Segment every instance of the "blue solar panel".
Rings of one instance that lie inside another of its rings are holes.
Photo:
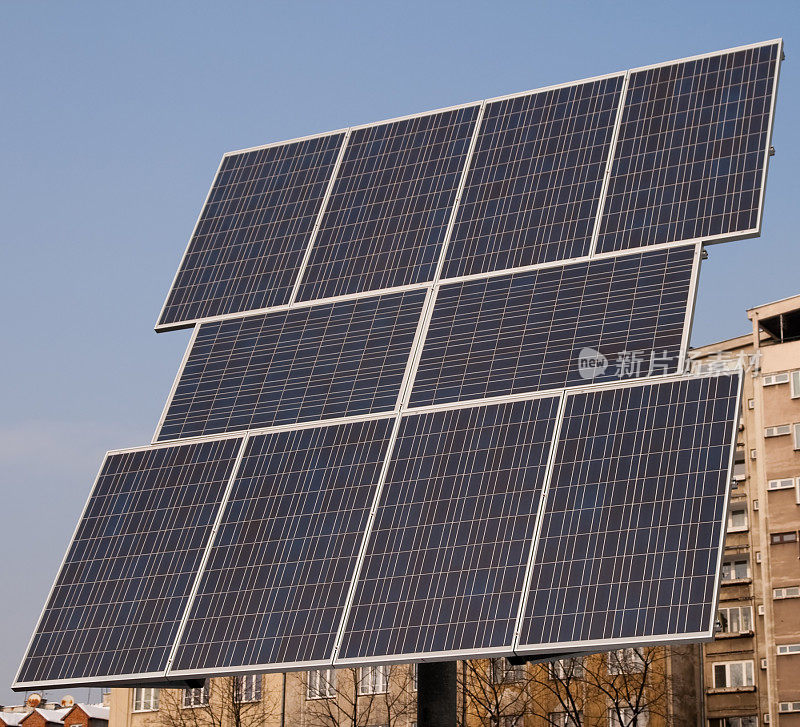
[[[478,105],[357,129],[352,133],[304,275],[298,299],[309,300],[428,281],[433,277],[477,118]]]
[[[393,410],[396,405],[424,301],[426,291],[413,291],[202,324],[158,433],[158,441]]]
[[[584,641],[608,644],[610,639],[650,639],[669,634],[711,638],[735,429],[740,378],[736,374],[576,394],[568,396],[536,556],[519,651],[546,650]]]
[[[255,310],[288,303],[306,249],[327,188],[344,135],[340,133],[225,156],[159,320],[158,327],[175,327],[200,318]]]
[[[622,87],[622,75],[611,78],[516,97],[487,104],[447,253],[443,274],[445,278],[479,273],[588,255]]]
[[[639,71],[631,74],[597,249],[606,252],[671,241],[711,237],[717,235],[756,234],[759,222],[774,89],[780,51],[778,42],[762,46]]]
[[[16,680],[20,684],[38,684],[52,680],[87,680],[117,675],[164,674],[175,637],[242,440],[235,438],[188,445],[145,449],[107,456]]]
[[[693,274],[694,245],[622,256],[442,286],[439,291],[410,399],[412,407],[437,404],[655,374],[674,373],[678,368]],[[606,369],[588,370],[584,365],[584,348],[608,359]]]
[[[542,399],[403,417],[340,652],[342,659],[451,651],[510,650],[548,454],[551,446],[558,398]]]
[[[259,665],[300,664],[330,659],[345,600],[395,422],[394,418],[262,435],[249,440],[172,668],[176,671]]]

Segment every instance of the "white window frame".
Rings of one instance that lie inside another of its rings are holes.
[[[800,586],[789,586],[791,587],[773,588],[773,599],[776,600],[791,598],[796,598],[800,597]]]
[[[800,701],[788,702],[779,702],[778,707],[778,711],[781,713],[787,713],[800,712]]]
[[[730,607],[719,608],[720,624],[729,626],[732,624],[738,624],[739,628],[735,631],[729,628],[723,627],[721,633],[747,633],[753,630],[753,624],[752,607],[748,606],[734,606]],[[744,624],[748,628],[741,628]]]
[[[629,707],[622,707],[618,709],[622,714],[622,723],[617,713],[617,709],[613,707],[609,707],[608,712],[608,717],[607,721],[609,727],[628,727],[633,719],[635,709]],[[637,727],[646,727],[649,723],[649,714],[648,709],[644,708],[637,713]]]
[[[190,688],[184,688],[182,695],[182,708],[189,709],[204,707],[208,705],[210,698],[210,684],[207,678],[202,687]]]
[[[740,505],[737,503],[736,507],[731,507],[728,514],[727,532],[731,533],[740,532],[746,532],[749,528],[749,521],[746,503]],[[735,525],[734,523],[734,513],[742,515],[745,524]]]
[[[792,429],[790,424],[786,424],[782,425],[778,425],[774,426],[766,427],[764,431],[764,437],[769,438],[781,436],[785,436],[791,434]]]
[[[140,687],[133,689],[133,707],[132,711],[137,713],[142,712],[159,711],[159,706],[160,690],[157,688]]]
[[[525,679],[525,668],[524,664],[518,665],[514,665],[509,662],[507,658],[502,657],[500,658],[492,658],[489,663],[490,673],[490,680],[495,684],[519,683]]]
[[[309,670],[307,674],[307,682],[306,699],[308,700],[332,698],[336,696],[335,687],[335,670],[331,668]]]
[[[793,446],[794,450],[800,450],[800,423],[795,423],[792,425],[793,433]]]
[[[709,718],[709,727],[713,724],[720,724],[724,727],[758,727],[758,715],[747,715],[743,716],[736,716],[716,718]],[[747,724],[743,720],[748,720]]]
[[[736,555],[734,556],[730,556],[723,559],[723,576],[722,581],[724,582],[739,581],[751,578],[751,566],[749,556],[745,555]],[[746,568],[746,575],[728,578],[724,578],[725,569],[727,565],[732,575],[735,572],[731,565],[736,564],[740,565],[745,562]]]
[[[261,701],[262,693],[262,674],[251,674],[249,675],[242,675],[234,677],[238,682],[238,703],[249,703]]]
[[[551,680],[561,679],[562,680],[570,678],[582,678],[584,673],[583,657],[569,657],[571,658],[562,659],[550,662],[548,672]]]
[[[737,661],[728,661],[714,662],[712,665],[713,683],[715,688],[742,688],[751,687],[755,685],[754,670],[754,664],[753,660],[741,660]],[[741,669],[742,684],[731,684],[734,680],[732,674],[737,667]],[[724,684],[718,684],[718,671],[721,666],[724,671]]]
[[[523,715],[509,715],[500,717],[500,723],[501,727],[523,727],[524,719]]]
[[[782,373],[768,374],[764,374],[762,380],[762,385],[764,387],[788,383],[790,380],[790,376],[788,372],[780,372]]]
[[[583,723],[582,712],[578,712],[578,720],[577,723],[572,713],[566,712],[551,712],[548,716],[548,722],[553,727],[579,727]]]
[[[789,655],[800,654],[800,643],[795,644],[785,644],[777,645],[777,655]]]
[[[795,370],[790,373],[791,387],[791,399],[800,398],[800,370]]]
[[[388,692],[389,672],[389,667],[386,665],[370,666],[360,667],[358,673],[358,694],[363,695],[382,694]]]
[[[645,659],[642,654],[642,650],[635,648],[623,648],[609,651],[606,658],[607,670],[610,675],[615,675],[637,673],[643,672],[645,668]]]
[[[786,489],[791,489],[795,487],[795,478],[784,478],[782,479],[769,480],[767,486],[767,491],[772,491]]]
[[[798,535],[797,531],[781,531],[779,532],[773,532],[769,533],[770,545],[777,545],[797,543],[798,541]],[[775,540],[775,538],[779,536],[793,536],[793,538],[784,540]]]

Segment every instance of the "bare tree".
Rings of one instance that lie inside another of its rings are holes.
[[[307,724],[311,727],[367,727],[375,715],[378,693],[364,690],[359,668],[333,670],[324,669],[301,673],[301,678],[307,698],[306,705]]]
[[[534,680],[530,669],[524,665],[514,667],[505,659],[462,661],[462,667],[459,671],[459,683],[462,701],[460,713],[462,726],[472,722],[491,727],[504,727],[532,710],[531,687]]]

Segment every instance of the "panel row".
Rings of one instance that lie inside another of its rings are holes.
[[[225,156],[158,321],[159,331],[191,324],[199,319],[431,281],[443,252],[449,220],[455,215],[441,275],[450,278],[589,256],[592,252],[607,253],[674,241],[731,239],[758,234],[781,44],[770,43],[487,102],[482,115],[477,104]]]
[[[374,419],[190,444],[155,447],[107,456],[17,678],[15,687],[143,681],[200,674],[309,668],[323,664],[353,664],[474,655],[565,652],[603,641],[632,644],[668,639],[711,638],[741,377],[728,374],[572,392],[567,395]]]
[[[413,382],[409,404],[416,407],[470,400],[676,372],[680,364],[699,252],[695,244],[440,286]],[[420,290],[382,295],[201,324],[166,410],[156,438],[160,441],[397,410],[403,385],[410,370],[426,292]],[[587,350],[595,359],[595,368],[586,366]]]

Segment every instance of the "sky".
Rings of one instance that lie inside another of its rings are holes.
[[[154,323],[223,152],[775,38],[785,38],[787,59],[782,68],[762,238],[711,247],[702,271],[693,334],[695,346],[748,332],[745,308],[799,293],[797,253],[800,141],[791,130],[800,114],[800,55],[800,2],[733,0],[493,2],[381,1],[143,2],[6,0],[0,4],[0,134],[3,162],[0,177],[0,302],[5,313],[3,355],[0,359],[0,481],[3,553],[0,568],[0,705],[22,701],[8,689],[106,449],[148,444],[188,340],[188,331],[154,334]],[[84,690],[70,690],[79,699],[87,698]]]

